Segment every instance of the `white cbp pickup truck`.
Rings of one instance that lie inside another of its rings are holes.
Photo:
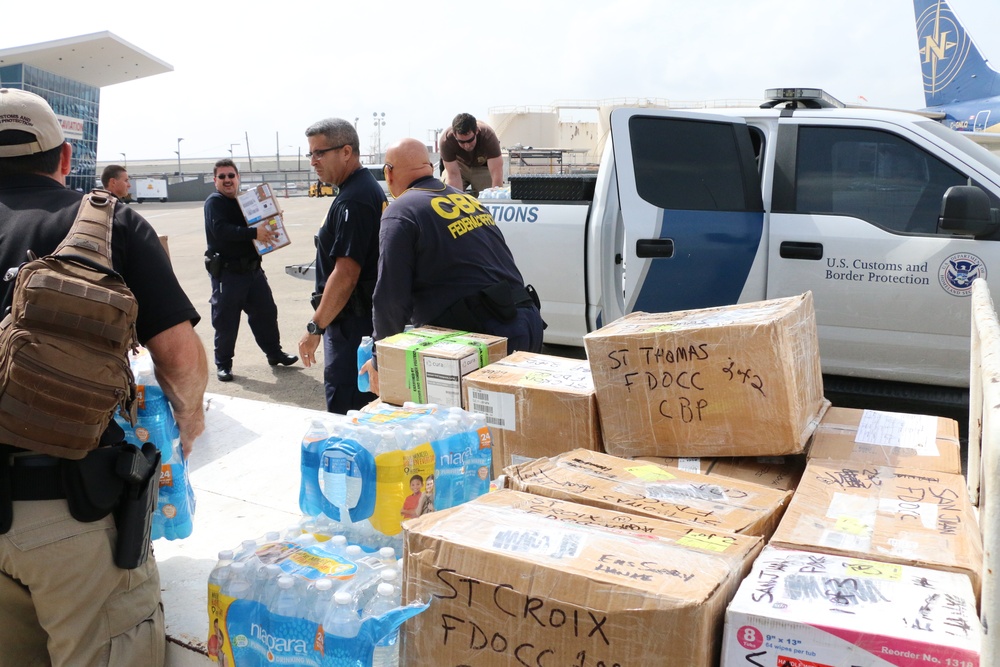
[[[511,177],[511,200],[483,200],[504,234],[527,283],[535,285],[541,298],[546,344],[581,346],[583,335],[631,311],[662,312],[768,299],[813,291],[824,373],[845,391],[869,392],[960,405],[968,385],[971,282],[1000,269],[1000,158],[930,118],[915,112],[846,107],[817,89],[774,89],[760,108],[700,112],[622,108],[613,111],[604,153],[597,175]]]

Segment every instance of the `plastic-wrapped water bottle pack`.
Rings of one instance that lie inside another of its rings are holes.
[[[189,480],[187,460],[183,453],[178,426],[169,403],[154,375],[151,356],[144,348],[129,357],[139,393],[136,425],[132,426],[118,414],[115,419],[125,432],[125,440],[139,446],[146,442],[153,442],[161,452],[161,464],[158,497],[152,520],[151,539],[165,538],[169,540],[183,539],[192,533],[195,508],[195,496]]]
[[[492,459],[491,438],[483,416],[457,408],[423,404],[407,404],[402,408],[386,405],[348,414],[349,420],[335,423],[317,419],[310,422],[302,441],[299,507],[306,515],[332,520],[350,542],[373,548],[385,546],[401,547],[402,521],[433,511],[453,507],[488,492]]]
[[[398,630],[403,621],[426,608],[424,602],[401,606],[400,562],[394,549],[386,546],[374,552],[348,543],[345,537],[324,532],[335,527],[331,522],[307,517],[297,527],[243,542],[238,548],[221,552],[208,580],[209,633],[208,652],[214,660],[239,667],[276,663],[319,666],[348,665],[363,667],[374,664],[391,667],[399,662]]]

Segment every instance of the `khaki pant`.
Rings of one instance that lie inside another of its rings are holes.
[[[65,500],[13,502],[13,528],[0,537],[0,667],[28,667],[36,665],[103,667],[162,666],[164,661],[165,635],[158,571],[153,557],[133,571],[115,567],[112,554],[117,532],[112,517],[85,524],[71,518]]]
[[[480,166],[470,167],[459,161],[460,174],[463,180],[463,190],[468,188],[471,183],[472,188],[471,192],[472,196],[478,197],[480,191],[491,188],[492,186],[492,177],[488,167],[484,165]]]

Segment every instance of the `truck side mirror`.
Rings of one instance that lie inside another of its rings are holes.
[[[992,235],[1000,227],[1000,223],[995,220],[988,195],[979,186],[950,186],[943,196],[941,210],[941,214],[938,219],[939,230],[968,234],[976,238]]]

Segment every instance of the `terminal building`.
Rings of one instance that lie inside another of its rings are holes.
[[[51,105],[62,125],[66,138],[73,146],[72,172],[67,178],[67,187],[88,192],[95,184],[101,87],[112,85],[172,71],[174,67],[105,30],[97,33],[13,48],[0,49],[0,87],[26,90],[40,95]]]

